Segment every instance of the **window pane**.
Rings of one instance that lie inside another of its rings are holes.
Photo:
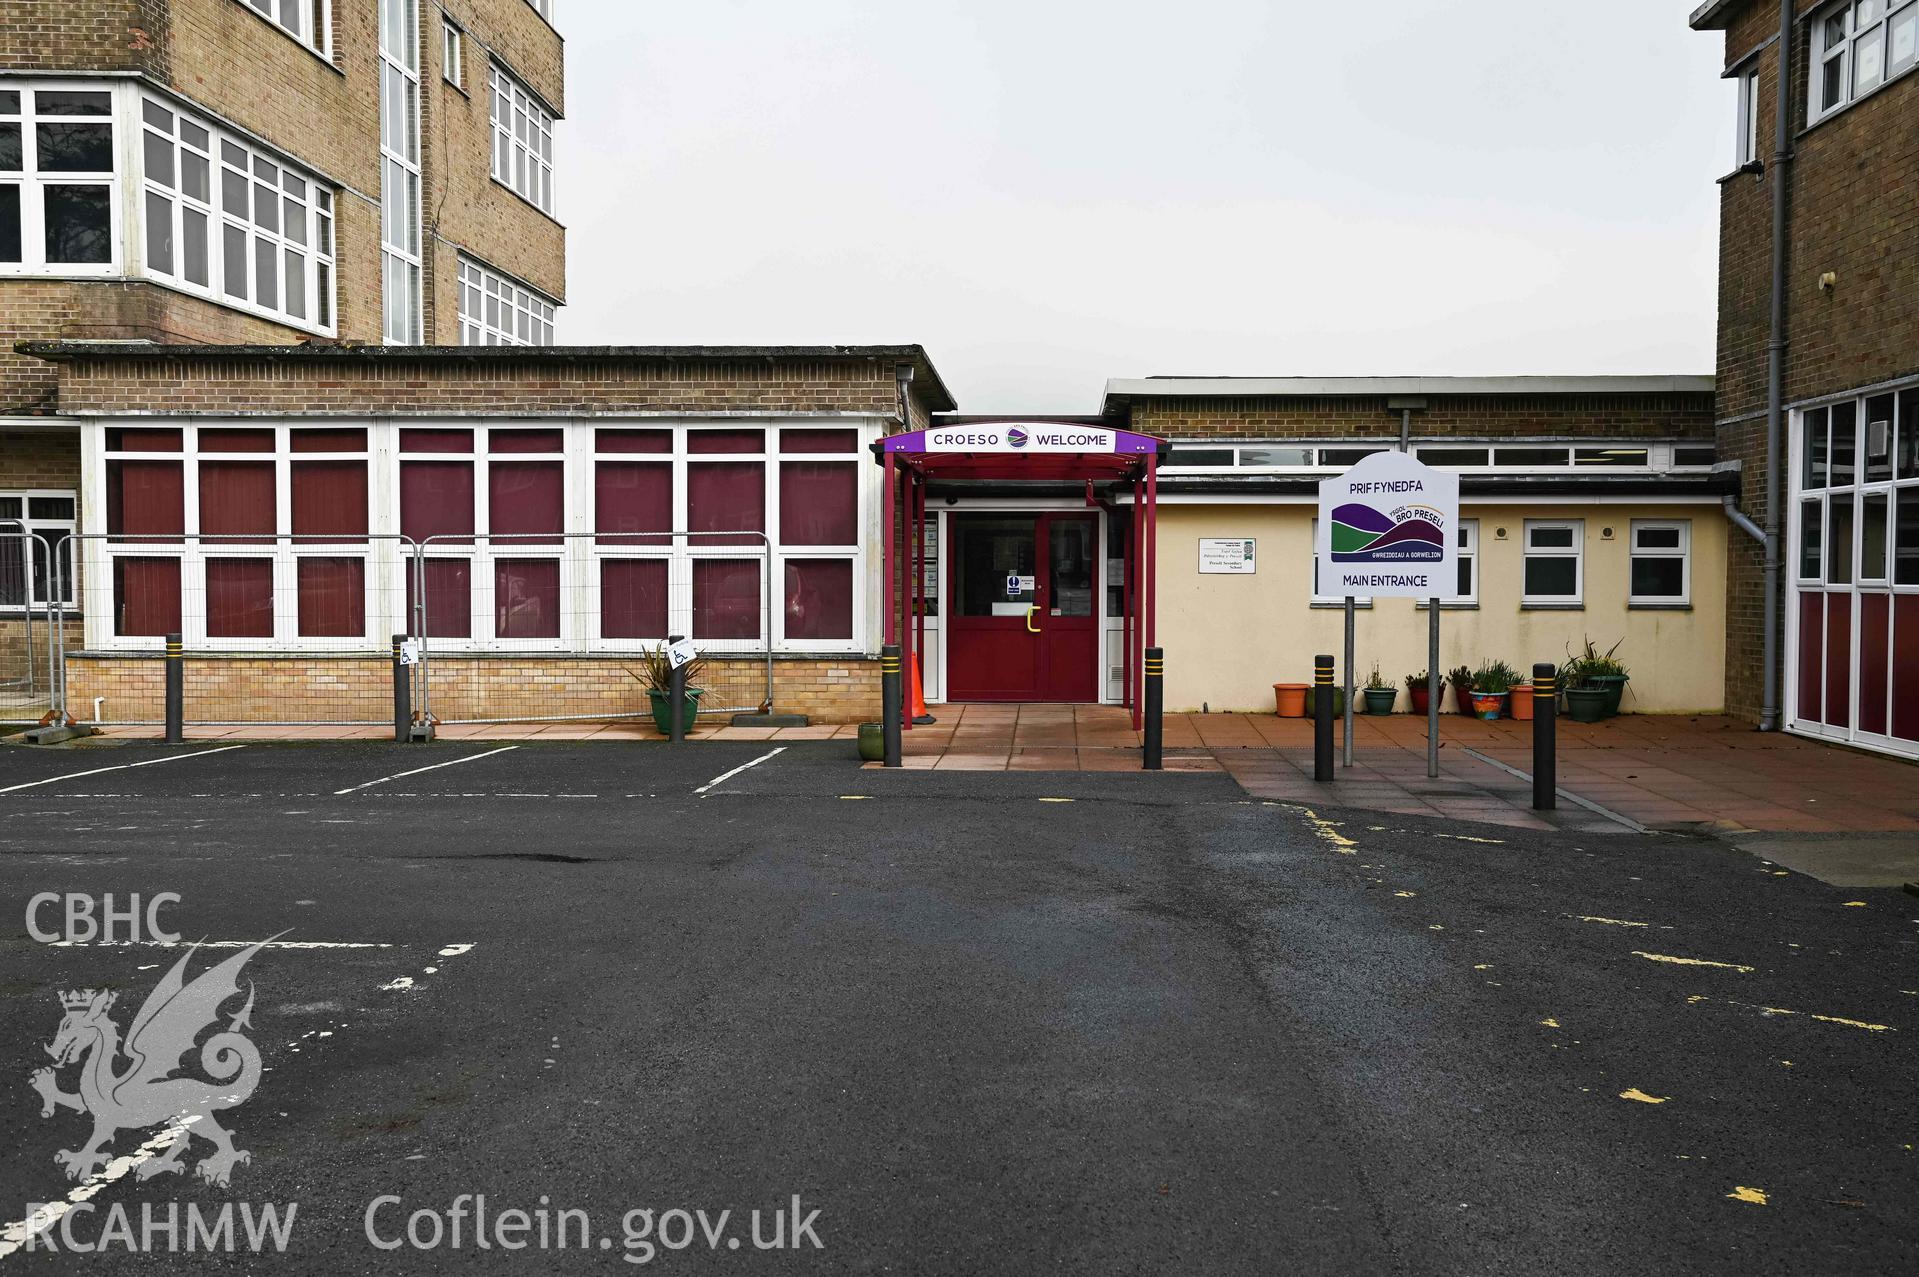
[[[472,462],[405,461],[401,466],[401,532],[419,542],[430,536],[468,536],[474,531],[473,477]]]
[[[785,566],[783,601],[785,635],[789,640],[845,640],[853,637],[853,578],[851,562],[846,560],[788,560]]]
[[[692,563],[693,616],[692,637],[696,639],[757,639],[760,632],[759,620],[762,607],[759,562],[754,560],[694,559]]]
[[[1489,462],[1489,450],[1464,448],[1419,448],[1417,454],[1418,459],[1427,465],[1464,467],[1471,466],[1486,466]]]
[[[184,433],[178,428],[118,428],[110,427],[107,431],[107,447],[110,452],[128,451],[135,452],[182,452]]]
[[[1712,466],[1716,460],[1716,448],[1707,446],[1693,447],[1679,446],[1674,449],[1673,464],[1677,466]]]
[[[182,222],[182,274],[187,281],[204,287],[209,283],[208,262],[208,219],[204,214],[191,208],[183,208],[181,212]]]
[[[1461,556],[1456,559],[1458,591],[1461,598],[1470,598],[1474,596],[1473,579],[1473,570],[1474,558],[1467,556]]]
[[[254,300],[261,306],[275,308],[279,307],[278,264],[278,248],[274,243],[264,238],[255,238],[255,285]]]
[[[489,531],[500,536],[538,536],[543,541],[558,540],[557,534],[564,530],[562,462],[499,462],[495,461],[489,466]],[[507,547],[541,543],[533,540],[517,540],[500,543]]]
[[[173,164],[175,148],[171,140],[149,131],[143,131],[143,155],[145,166],[145,176],[148,181],[171,188],[174,184],[174,168]]]
[[[209,175],[209,163],[207,159],[191,153],[182,153],[180,165],[181,189],[185,194],[203,202],[210,202]]]
[[[42,115],[63,116],[105,116],[111,113],[109,92],[93,90],[43,90],[38,91],[35,98],[37,112]]]
[[[829,453],[855,452],[858,445],[858,430],[798,428],[781,430],[779,434],[780,448],[784,452]]]
[[[273,560],[264,558],[222,559],[210,557],[205,564],[205,631],[210,638],[271,638],[274,632],[273,613]]]
[[[1895,395],[1885,394],[1866,399],[1865,428],[1863,432],[1865,482],[1877,482],[1892,478]]]
[[[1174,467],[1226,467],[1235,465],[1235,451],[1229,448],[1214,449],[1174,447],[1170,450],[1165,464]]]
[[[1545,549],[1573,548],[1574,542],[1574,530],[1569,527],[1536,527],[1527,530],[1528,542],[1531,547]]]
[[[1890,55],[1889,74],[1901,73],[1913,65],[1919,52],[1919,7],[1909,7],[1894,18],[1890,26]]]
[[[1576,596],[1577,584],[1577,562],[1570,557],[1534,558],[1524,560],[1524,592],[1530,598],[1572,598]]]
[[[1630,589],[1633,596],[1643,598],[1679,598],[1683,595],[1684,560],[1676,557],[1636,558],[1632,560]]]
[[[705,463],[688,466],[688,530],[696,532],[760,531],[764,529],[764,466],[757,462],[744,463]],[[757,537],[735,538],[709,536],[696,539],[695,546],[757,542]]]
[[[112,261],[110,188],[105,186],[46,185],[43,189],[45,224],[44,234],[46,261],[55,264],[103,264]]]
[[[1832,406],[1831,412],[1830,485],[1836,487],[1849,486],[1855,482],[1857,470],[1856,465],[1858,447],[1857,404],[1851,402]]]
[[[27,555],[30,547],[37,569],[44,553],[38,545],[25,539],[17,529],[0,527],[0,607],[20,607],[28,600],[27,573]],[[0,510],[0,517],[6,517],[4,510]]]
[[[72,520],[75,516],[75,500],[69,497],[36,497],[28,499],[28,517],[37,520]]]
[[[495,561],[495,634],[502,638],[559,638],[560,562],[554,559],[501,559]]]
[[[1648,450],[1644,448],[1605,447],[1601,448],[1575,448],[1573,454],[1573,464],[1591,466],[1643,466],[1648,464]]]
[[[1836,494],[1830,498],[1830,512],[1829,545],[1827,559],[1827,582],[1835,584],[1850,584],[1853,580],[1853,529],[1854,499],[1851,494]]]
[[[1865,496],[1861,504],[1861,521],[1860,580],[1884,581],[1887,574],[1887,541],[1890,511],[1888,494],[1883,493]]]
[[[42,172],[73,172],[108,173],[113,171],[113,130],[111,124],[87,123],[39,123],[36,130],[38,169]]]
[[[1383,447],[1358,447],[1356,448],[1327,448],[1319,450],[1319,464],[1323,466],[1350,466],[1370,455],[1389,450]]]
[[[184,531],[184,502],[182,465],[178,462],[148,461],[109,461],[107,467],[107,532],[112,535],[138,536],[168,534],[178,535]]]
[[[1826,487],[1829,470],[1828,459],[1828,430],[1830,411],[1823,408],[1806,413],[1803,424],[1803,464],[1802,485],[1806,490]]]
[[[471,634],[471,603],[470,560],[433,557],[425,560],[423,575],[425,586],[423,634],[433,638],[468,638]],[[407,628],[410,633],[421,633],[417,607],[416,573],[410,569],[407,574],[408,586],[408,615]]]
[[[20,172],[24,162],[21,125],[17,123],[0,123],[0,171],[11,172]]]
[[[1819,580],[1821,575],[1823,559],[1823,500],[1814,499],[1801,502],[1800,540],[1800,559],[1799,576],[1806,580]]]
[[[180,560],[172,558],[130,557],[116,556],[113,560],[114,611],[114,633],[119,636],[157,637],[181,631]]]
[[[688,451],[695,454],[718,453],[757,453],[764,450],[766,442],[766,431],[757,429],[725,429],[721,430],[697,429],[688,431]]]
[[[1896,513],[1895,544],[1895,582],[1901,585],[1919,585],[1919,487],[1899,489]]]
[[[1673,527],[1642,527],[1634,530],[1634,538],[1637,547],[1641,549],[1679,549],[1681,537],[1680,529]]]
[[[1896,469],[1896,477],[1900,479],[1919,478],[1919,389],[1902,392],[1899,400]]]
[[[0,185],[0,262],[17,263],[21,261],[23,241],[20,214],[20,187],[16,185]]]
[[[165,197],[149,191],[145,197],[145,241],[146,265],[151,269],[168,274],[173,274],[173,203]]]
[[[198,465],[199,477],[200,533],[212,536],[244,535],[249,537],[262,534],[269,539],[275,531],[275,468],[272,462],[203,461]]]
[[[661,639],[666,637],[668,625],[668,563],[665,559],[601,560],[601,633],[603,638],[640,639]]]
[[[595,432],[595,449],[603,453],[668,453],[672,451],[672,436],[669,430],[634,430],[600,429]]]
[[[248,295],[246,236],[245,229],[226,223],[223,227],[223,289],[227,296],[244,301]]]
[[[403,428],[400,432],[400,448],[402,452],[466,453],[473,451],[473,439],[471,429],[439,429]]]
[[[1859,39],[1854,46],[1854,93],[1863,93],[1877,86],[1884,72],[1884,29],[1875,29]]]
[[[1502,447],[1495,450],[1494,463],[1499,466],[1525,467],[1544,466],[1565,466],[1568,460],[1568,453],[1566,448],[1544,448]]]
[[[290,464],[292,532],[297,535],[356,539],[364,537],[368,530],[367,480],[365,463],[357,461],[296,461]]]
[[[303,637],[363,638],[366,630],[364,561],[356,557],[325,557],[303,556],[297,560],[297,602],[299,634]]]
[[[852,545],[858,543],[858,473],[856,463],[787,461],[780,465],[780,539],[784,545]]]
[[[595,532],[602,533],[666,532],[672,530],[672,471],[670,463],[600,461],[595,466]],[[599,544],[666,544],[664,538],[609,537],[602,534]]]
[[[555,429],[491,429],[488,434],[489,451],[495,453],[558,453],[564,450],[563,431]]]
[[[1284,448],[1242,448],[1238,450],[1238,464],[1243,467],[1299,467],[1311,465],[1311,451],[1305,448],[1288,447]]]
[[[295,453],[338,452],[365,452],[367,447],[365,429],[324,427],[318,428],[295,428],[290,430],[290,450]]]

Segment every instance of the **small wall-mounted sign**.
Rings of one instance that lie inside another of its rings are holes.
[[[1256,540],[1249,538],[1200,538],[1199,543],[1199,573],[1204,574],[1252,574],[1256,572]]]

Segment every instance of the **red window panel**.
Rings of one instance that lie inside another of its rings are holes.
[[[761,453],[766,448],[766,431],[762,429],[695,429],[688,431],[688,452],[695,454],[742,453]]]
[[[779,437],[781,451],[791,453],[841,453],[856,452],[858,444],[858,431],[850,429],[796,428],[780,430]]]
[[[423,573],[417,575],[410,564],[407,571],[407,629],[410,634],[421,634],[418,579],[423,576],[425,591],[424,636],[431,638],[471,638],[472,597],[471,592],[471,565],[470,560],[434,557],[425,560]]]
[[[855,462],[786,462],[780,465],[780,536],[783,545],[852,545],[858,543],[858,474]]]
[[[1797,717],[1812,722],[1822,721],[1823,707],[1824,636],[1825,632],[1824,607],[1825,597],[1823,591],[1805,590],[1799,593]]]
[[[471,462],[403,461],[400,470],[401,506],[401,532],[406,536],[420,542],[431,536],[469,536],[474,530],[473,466]]]
[[[123,451],[144,452],[180,452],[183,448],[183,431],[178,428],[109,428],[107,432],[107,450],[111,452]]]
[[[350,453],[367,451],[366,430],[361,428],[320,427],[316,428],[295,428],[290,431],[290,450],[295,453],[334,452]]]
[[[847,560],[790,560],[786,562],[783,595],[785,636],[795,640],[844,640],[853,638],[853,564]]]
[[[610,639],[664,639],[668,630],[668,562],[663,559],[605,559],[600,562],[601,584],[601,636]]]
[[[760,636],[761,596],[760,563],[756,560],[694,559],[692,565],[693,620],[691,637],[698,639],[756,639]]]
[[[210,558],[205,561],[205,615],[206,633],[209,638],[272,638],[274,633],[273,598],[273,560],[265,558]]]
[[[760,531],[764,530],[764,465],[758,462],[697,463],[688,467],[688,530],[695,533]],[[694,546],[758,543],[758,537],[702,536],[693,541]]]
[[[290,467],[292,532],[298,536],[326,537],[347,541],[364,539],[368,531],[367,468],[363,461],[292,461]]]
[[[558,638],[560,634],[560,562],[556,559],[500,559],[495,561],[495,634],[501,638]]]
[[[670,453],[672,449],[672,432],[667,430],[645,430],[599,429],[595,431],[595,450],[601,453]]]
[[[400,432],[400,450],[404,453],[469,453],[473,451],[473,435],[471,429],[403,428]]]
[[[1919,742],[1919,595],[1905,594],[1894,597],[1892,660],[1892,701],[1891,734],[1903,740]]]
[[[107,529],[110,534],[131,536],[176,535],[184,533],[184,499],[183,468],[180,462],[152,461],[109,461],[107,467]]]
[[[273,453],[276,448],[275,429],[269,428],[202,429],[197,435],[199,453]]]
[[[1831,726],[1843,728],[1851,725],[1852,603],[1851,596],[1841,594],[1828,596],[1826,614],[1827,631],[1825,643],[1826,667],[1825,711],[1823,721]]]
[[[1859,727],[1862,732],[1884,735],[1887,729],[1888,665],[1890,638],[1890,598],[1884,594],[1861,594],[1860,598],[1861,618],[1859,678]]]
[[[297,559],[297,594],[298,628],[301,637],[364,637],[366,630],[365,603],[365,564],[361,558],[302,556]]]
[[[668,462],[599,461],[595,468],[595,531],[599,533],[672,532],[672,467]],[[622,545],[667,544],[667,537],[600,536],[597,543]]]
[[[496,428],[489,431],[488,438],[489,451],[493,453],[558,453],[564,450],[563,431],[556,429],[504,429]]]
[[[274,462],[240,462],[201,460],[198,466],[199,492],[199,532],[210,537],[244,536],[252,540],[270,540],[276,529],[276,490]],[[207,543],[209,550],[238,542],[216,540]]]
[[[558,534],[564,530],[564,499],[563,462],[503,462],[495,461],[489,465],[489,530],[497,536],[519,538],[498,543],[505,548],[558,541]]]
[[[175,558],[118,556],[113,559],[114,612],[115,634],[119,636],[157,637],[182,631],[180,559]]]

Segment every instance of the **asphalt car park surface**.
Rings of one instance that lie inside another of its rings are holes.
[[[846,742],[688,745],[270,745],[0,750],[0,1049],[13,1085],[0,1091],[0,1225],[74,1190],[52,1158],[87,1133],[78,1113],[43,1118],[26,1075],[45,1064],[66,988],[119,989],[121,1026],[184,950],[148,944],[51,946],[26,935],[25,905],[36,893],[179,895],[160,916],[188,941],[280,940],[250,960],[253,1033],[266,1067],[256,1095],[222,1119],[252,1156],[222,1190],[187,1175],[113,1178],[89,1203],[300,1203],[285,1254],[173,1258],[179,1271],[612,1272],[638,1260],[681,1271],[1907,1272],[1915,1241],[1919,907],[1896,892],[1840,892],[1711,841],[1627,836],[1591,839],[1262,804],[1215,775],[874,772],[850,762]],[[492,1210],[579,1207],[593,1219],[586,1250],[377,1249],[365,1232],[369,1203],[398,1196],[374,1226],[390,1242],[415,1208],[447,1212],[462,1194],[485,1194]],[[622,1227],[632,1209],[731,1211],[730,1236],[674,1250]],[[822,1245],[758,1251],[745,1220],[798,1196]],[[74,1271],[74,1255],[39,1247],[0,1259],[25,1271]],[[85,1257],[88,1271],[153,1270],[152,1258],[113,1250]],[[233,950],[194,953],[195,972]]]

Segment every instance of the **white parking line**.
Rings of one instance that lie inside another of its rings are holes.
[[[517,746],[508,746],[482,753],[449,760],[441,763],[406,771],[335,791],[334,795],[339,796],[391,781],[458,764],[472,761],[520,748]]]
[[[697,788],[692,792],[702,795],[721,783],[749,769],[774,757],[784,751],[786,747],[777,747],[770,752],[726,772]]]
[[[244,744],[213,748],[186,753],[129,764],[118,765],[62,775],[0,788],[0,794],[114,771],[178,761],[244,748]]]

